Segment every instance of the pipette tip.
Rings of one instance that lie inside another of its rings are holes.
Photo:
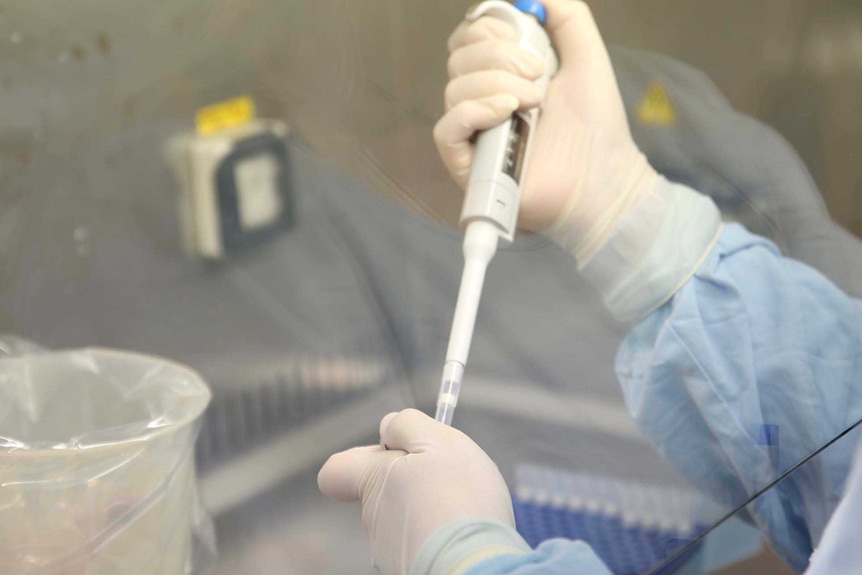
[[[448,361],[444,367],[443,376],[437,402],[437,407],[435,419],[447,425],[451,425],[455,407],[457,406],[464,371],[463,366],[459,361]]]

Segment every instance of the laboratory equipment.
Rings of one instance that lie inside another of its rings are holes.
[[[196,133],[186,133],[170,139],[167,146],[168,159],[173,166],[179,186],[180,221],[185,252],[193,256],[216,260],[262,242],[289,225],[293,214],[290,190],[290,173],[285,140],[289,130],[283,121],[242,118],[240,104],[248,99],[237,99],[202,110],[198,115],[198,129]]]
[[[641,575],[688,545],[688,549],[675,562],[658,573],[683,575],[675,568],[681,563],[696,564],[697,569],[685,573],[712,572],[717,566],[705,564],[703,549],[693,544],[726,511],[699,492],[684,486],[660,485],[622,479],[608,475],[567,471],[544,466],[520,465],[516,468],[513,501],[517,530],[533,548],[549,539],[560,537],[587,542],[615,575]],[[739,561],[757,554],[764,547],[757,528],[737,522],[727,526],[726,537],[737,536],[738,543],[719,554],[724,564]]]
[[[85,573],[89,575],[156,573],[163,575],[185,575],[193,571],[200,574],[214,558],[214,541],[208,515],[199,507],[193,453],[199,418],[210,400],[209,388],[195,372],[166,360],[118,351],[90,349],[76,351],[27,353],[0,358],[0,512],[0,572],[10,575]]]
[[[531,142],[539,119],[540,107],[526,112],[516,112],[504,123],[478,135],[473,163],[459,223],[466,228],[463,245],[464,267],[452,325],[435,416],[436,420],[451,425],[469,352],[486,270],[495,253],[500,239],[510,243],[514,240],[518,218],[521,188],[528,167]],[[482,3],[468,14],[468,20],[474,20],[486,16],[498,18],[513,26],[520,36],[519,45],[545,62],[544,74],[536,82],[544,94],[558,67],[558,62],[549,38],[543,27],[547,18],[544,6],[538,1],[520,0],[513,5],[499,0],[491,0]]]

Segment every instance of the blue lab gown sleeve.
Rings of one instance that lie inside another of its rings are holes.
[[[451,522],[436,531],[422,547],[410,570],[410,575],[599,575],[613,575],[588,545],[583,542],[557,539],[545,542],[533,551],[511,526],[492,519],[466,517]]]
[[[732,508],[742,503],[862,418],[862,305],[839,290],[830,281],[806,265],[783,257],[772,243],[734,224],[727,226],[718,243],[690,281],[670,301],[636,326],[619,351],[616,368],[632,418],[669,463],[701,490]],[[802,572],[842,494],[853,456],[853,442],[840,442],[760,497],[749,511],[776,551],[797,570]]]
[[[618,353],[616,368],[631,415],[648,438],[673,467],[704,492],[730,507],[738,506],[862,418],[862,303],[845,295],[827,279],[808,266],[783,257],[772,243],[732,223],[726,227],[693,277],[667,302],[634,327]],[[837,506],[853,459],[853,442],[839,442],[758,498],[749,511],[778,553],[801,573]],[[469,575],[609,574],[608,569],[583,542],[552,540],[534,550],[492,555],[459,572]],[[426,557],[476,558],[496,540],[513,540],[515,532],[500,525],[478,529],[473,540],[452,544],[463,524],[441,528],[435,542],[425,548]]]

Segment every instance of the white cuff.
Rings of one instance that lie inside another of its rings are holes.
[[[584,277],[599,290],[608,309],[619,321],[632,322],[641,319],[668,301],[695,273],[719,238],[723,227],[718,209],[710,198],[682,185],[661,178],[653,191],[642,199],[618,221],[609,240],[587,262],[578,262],[579,270]]]

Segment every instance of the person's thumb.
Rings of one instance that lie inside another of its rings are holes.
[[[392,460],[404,457],[402,452],[386,452],[379,446],[366,446],[351,449],[331,456],[321,469],[318,475],[318,485],[321,492],[326,496],[335,500],[348,502],[361,500],[364,495],[364,490],[370,487],[367,483],[372,483],[379,470],[388,468]]]
[[[608,60],[605,47],[589,6],[580,0],[543,0],[547,13],[547,21],[545,26],[557,51],[563,66],[572,60],[589,61],[596,59]]]

